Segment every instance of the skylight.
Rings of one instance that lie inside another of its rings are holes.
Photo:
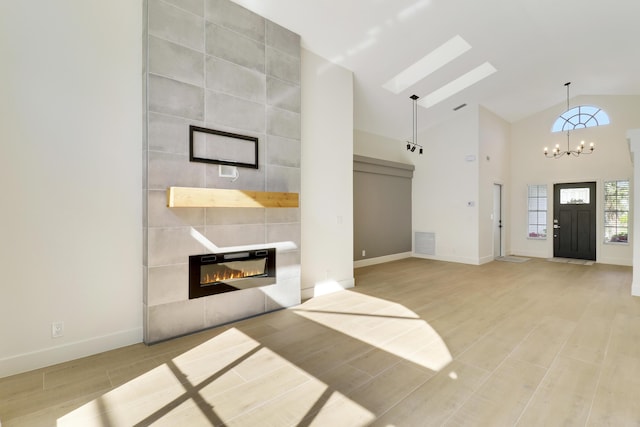
[[[559,132],[583,128],[605,125],[609,124],[610,120],[606,112],[598,107],[594,106],[582,105],[567,110],[557,118],[552,127],[552,132]]]
[[[457,35],[446,42],[404,70],[384,84],[383,87],[395,94],[398,94],[434,72],[455,59],[470,49],[471,47],[461,36]]]
[[[448,98],[487,77],[497,71],[495,67],[487,61],[481,65],[445,85],[419,100],[418,104],[424,108],[428,108]]]

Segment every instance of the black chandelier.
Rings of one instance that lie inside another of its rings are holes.
[[[421,144],[417,144],[417,100],[420,98],[415,94],[409,97],[413,100],[413,136],[412,141],[407,141],[406,147],[407,151],[415,152],[418,147],[418,152],[421,156],[423,153],[423,148]]]
[[[547,147],[544,148],[544,153],[545,157],[550,158],[558,159],[564,156],[568,156],[572,155],[577,157],[582,154],[592,154],[595,148],[593,141],[585,151],[585,142],[583,141],[577,146],[575,150],[570,150],[570,130],[566,130],[567,138],[567,149],[563,151],[560,150],[560,145],[557,143],[550,154]],[[565,85],[567,89],[567,111],[570,111],[569,104],[569,87],[572,82],[566,82]]]

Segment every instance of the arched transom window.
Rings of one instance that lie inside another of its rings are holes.
[[[584,105],[571,108],[557,118],[552,127],[552,132],[570,131],[576,129],[598,126],[609,124],[610,122],[608,114],[603,110],[595,106]]]

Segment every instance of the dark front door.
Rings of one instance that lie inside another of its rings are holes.
[[[554,218],[553,222],[554,246],[554,257],[583,259],[588,260],[596,260],[596,183],[592,182],[580,183],[558,184],[554,185]]]

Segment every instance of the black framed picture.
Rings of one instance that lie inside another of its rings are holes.
[[[234,166],[241,167],[258,169],[258,138],[249,136],[190,125],[189,128],[190,161]]]

